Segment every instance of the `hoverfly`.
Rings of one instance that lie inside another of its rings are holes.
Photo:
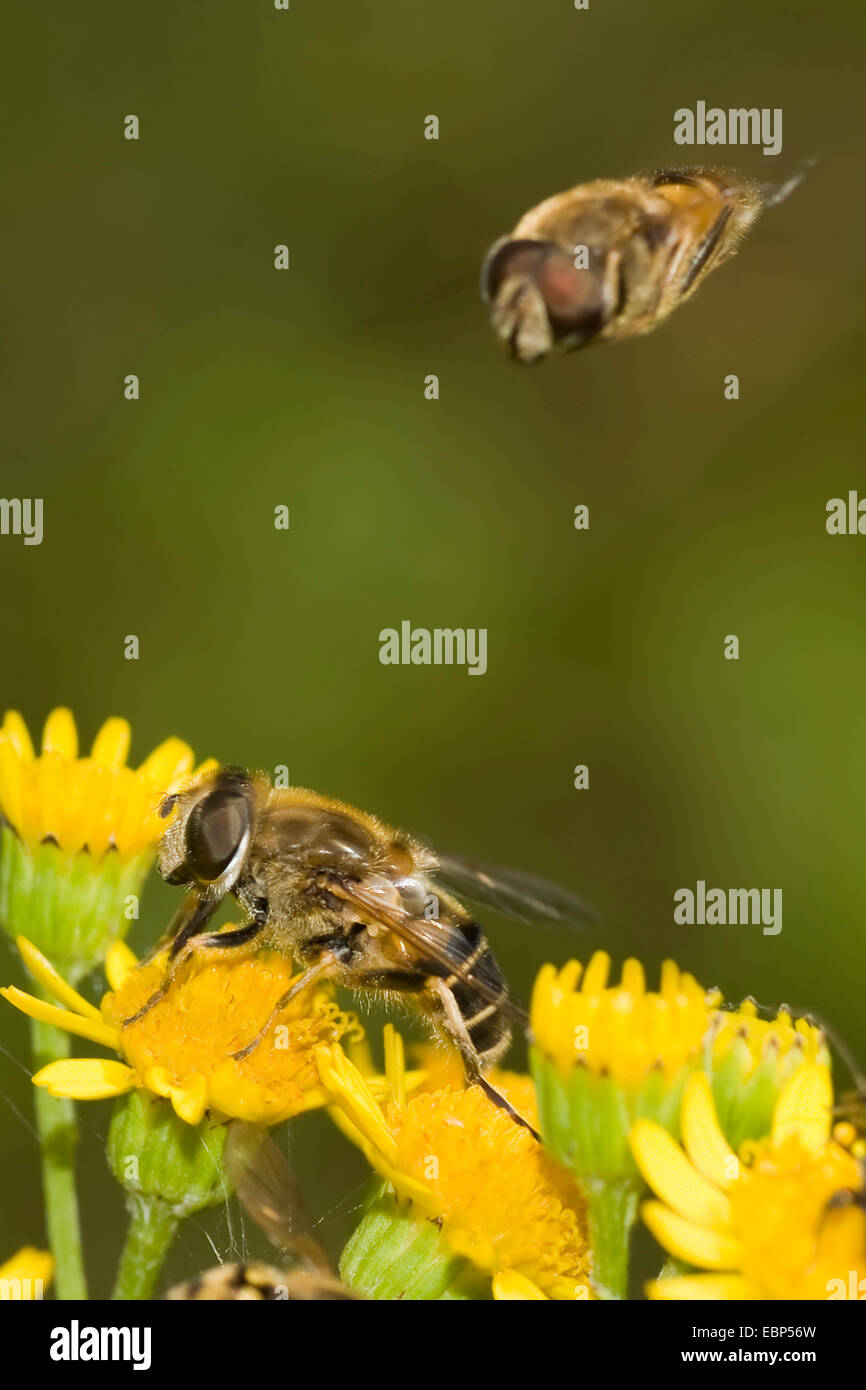
[[[318,1301],[351,1300],[357,1297],[338,1279],[320,1242],[314,1236],[301,1189],[291,1169],[273,1140],[256,1128],[236,1121],[230,1124],[224,1152],[225,1165],[243,1209],[291,1263],[288,1268],[279,1268],[260,1261],[235,1262],[215,1267],[169,1290],[165,1298],[174,1301]]]
[[[519,361],[528,364],[541,360],[555,348],[566,352],[599,341],[615,341],[651,331],[696,290],[710,272],[730,258],[762,208],[781,201],[805,176],[801,173],[776,190],[765,190],[745,176],[717,167],[676,168],[620,180],[600,179],[551,197],[523,215],[510,235],[497,241],[488,253],[481,272],[482,295],[489,306],[494,331]]]
[[[577,896],[533,876],[433,853],[419,842],[366,813],[316,793],[295,788],[275,789],[264,775],[223,767],[183,792],[164,798],[159,814],[170,821],[159,844],[158,866],[167,883],[189,886],[187,895],[168,930],[169,966],[162,985],[126,1024],[133,1023],[163,998],[179,968],[193,950],[268,945],[294,958],[304,970],[238,1057],[254,1050],[292,998],[315,983],[329,980],[352,989],[411,996],[429,1020],[457,1046],[469,1084],[477,1083],[520,1124],[526,1123],[483,1076],[509,1046],[512,1022],[526,1030],[529,1020],[512,998],[481,928],[456,897],[434,885],[434,875],[476,901],[516,917],[581,925],[596,914]],[[235,930],[209,933],[206,926],[227,894],[233,894],[249,919]]]

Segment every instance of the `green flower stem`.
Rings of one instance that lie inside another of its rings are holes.
[[[179,1216],[161,1198],[129,1196],[128,1200],[131,1216],[112,1297],[116,1300],[145,1300],[151,1297],[179,1223]]]
[[[40,1143],[43,1183],[48,1236],[55,1263],[54,1281],[57,1298],[63,1300],[84,1300],[88,1297],[84,1270],[80,1222],[74,1172],[74,1157],[78,1136],[75,1108],[72,1101],[52,1097],[38,1086],[35,1090],[35,1114]],[[31,1020],[31,1040],[32,1056],[37,1069],[52,1061],[68,1058],[70,1054],[70,1038],[66,1033],[43,1021]]]
[[[637,1183],[627,1179],[608,1181],[595,1178],[582,1178],[581,1183],[587,1202],[592,1253],[592,1280],[596,1292],[602,1299],[623,1299],[627,1298],[630,1234],[637,1215],[639,1191]]]

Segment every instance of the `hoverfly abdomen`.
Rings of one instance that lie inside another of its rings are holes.
[[[460,937],[452,945],[455,969],[450,975],[443,967],[436,967],[431,973],[441,978],[450,993],[461,1019],[463,1038],[455,1037],[459,1047],[469,1043],[478,1067],[482,1071],[493,1065],[505,1051],[511,1039],[511,1028],[508,1018],[495,1000],[504,1003],[508,997],[507,984],[481,928],[476,922],[469,921],[459,924]],[[473,980],[477,980],[482,989],[473,987]],[[458,945],[458,940],[466,945],[462,951]]]
[[[504,1014],[494,1005],[481,998],[462,983],[458,983],[453,992],[470,1040],[478,1057],[481,1070],[486,1070],[500,1059],[509,1045],[511,1038],[511,1026]]]

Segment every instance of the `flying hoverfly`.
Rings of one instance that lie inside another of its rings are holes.
[[[353,807],[307,790],[273,787],[265,776],[223,767],[184,791],[164,798],[159,814],[169,821],[158,850],[158,868],[168,883],[188,886],[188,892],[166,935],[170,963],[163,984],[125,1024],[132,1024],[164,997],[178,969],[193,950],[268,945],[295,959],[304,970],[237,1057],[248,1055],[270,1030],[277,1016],[300,992],[325,979],[350,988],[411,997],[434,1026],[458,1047],[469,1084],[477,1084],[519,1123],[526,1124],[483,1074],[501,1058],[510,1041],[512,1024],[528,1029],[527,1016],[512,998],[479,924],[456,897],[435,882],[450,882],[467,897],[518,918],[581,925],[596,914],[576,895],[536,877],[435,853],[410,836]],[[235,897],[249,920],[234,930],[209,933],[207,925],[228,893]]]
[[[554,196],[527,212],[509,235],[496,242],[487,254],[481,273],[482,296],[488,304],[494,330],[516,359],[529,365],[557,350],[565,352],[596,342],[617,341],[653,330],[696,290],[710,272],[732,257],[761,209],[781,201],[803,180],[803,172],[775,190],[765,189],[748,178],[719,167],[702,167],[663,170],[620,180],[598,179]]]

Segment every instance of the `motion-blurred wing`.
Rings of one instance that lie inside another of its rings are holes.
[[[439,868],[435,875],[458,896],[486,906],[503,915],[528,924],[548,924],[582,928],[589,923],[600,924],[602,920],[599,913],[578,895],[542,877],[460,856],[437,853]]]
[[[225,1151],[226,1166],[242,1207],[277,1248],[293,1255],[309,1272],[330,1277],[333,1272],[326,1253],[312,1233],[312,1223],[298,1182],[287,1161],[274,1141],[254,1126],[235,1121],[230,1124]]]

